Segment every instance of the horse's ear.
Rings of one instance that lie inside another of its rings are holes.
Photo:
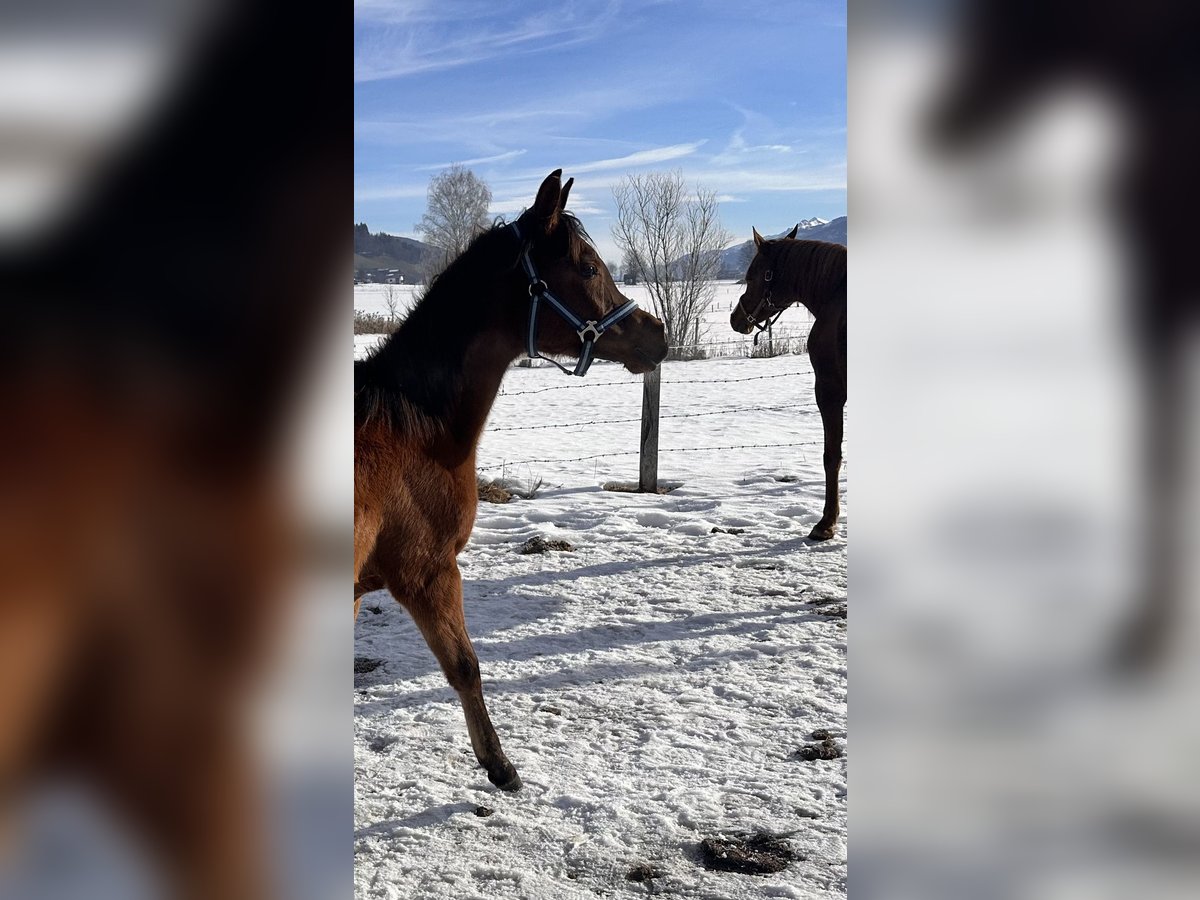
[[[752,230],[754,242],[755,242],[756,248],[760,248],[765,242],[761,235],[757,231],[752,225]]]
[[[563,187],[561,193],[558,207],[560,211],[565,210],[568,197],[572,187],[574,180],[572,176]]]
[[[798,224],[793,227],[793,228],[786,236],[787,239],[793,239],[796,237],[798,230]]]
[[[549,174],[539,188],[533,207],[533,214],[543,222],[546,234],[553,231],[558,221],[558,215],[560,208],[560,198],[562,194],[561,179],[562,170],[558,169]]]

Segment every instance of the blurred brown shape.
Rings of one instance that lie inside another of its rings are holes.
[[[330,311],[331,280],[349,260],[351,145],[348,76],[350,41],[324,17],[278,2],[230,3],[195,33],[181,82],[80,198],[69,219],[33,243],[0,247],[0,288],[7,320],[0,332],[0,415],[6,435],[0,454],[0,819],[13,815],[44,775],[81,774],[144,839],[177,897],[258,899],[272,894],[241,707],[287,611],[280,589],[291,535],[280,479],[282,427],[314,333]]]
[[[1185,380],[1200,309],[1200,268],[1196,264],[1196,214],[1200,204],[1200,59],[1197,53],[1200,7],[1174,0],[1152,0],[1132,6],[1118,2],[1080,3],[1069,0],[981,0],[961,5],[955,68],[926,125],[937,149],[958,154],[981,146],[1012,130],[1039,101],[1061,87],[1083,85],[1115,102],[1128,127],[1126,154],[1109,192],[1111,213],[1126,245],[1133,275],[1125,309],[1140,379],[1142,486],[1145,528],[1136,538],[1142,543],[1142,570],[1136,605],[1118,640],[1113,663],[1124,672],[1143,671],[1164,661],[1186,596],[1180,572],[1187,559],[1183,499],[1185,480],[1184,440],[1193,411]]]

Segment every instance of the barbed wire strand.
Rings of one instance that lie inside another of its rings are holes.
[[[569,384],[557,385],[529,390],[506,392],[502,390],[500,396],[518,396],[536,394],[556,390],[594,388],[623,385],[641,385],[640,381],[631,380],[615,382],[597,382],[578,384]],[[805,374],[801,371],[727,379],[687,379],[662,381],[662,385],[685,384],[725,384],[790,377]]]
[[[642,421],[642,416],[620,419],[595,420],[583,422],[531,425],[521,426],[505,426],[487,429],[488,433],[530,430],[540,430],[562,428],[572,428],[595,425],[621,424],[638,422]],[[814,400],[811,404],[791,404],[771,407],[737,408],[688,413],[666,414],[658,416],[660,419],[701,417],[705,416],[751,412],[758,412],[792,410],[802,405],[816,405]]]
[[[689,454],[713,450],[757,450],[779,446],[814,446],[825,443],[822,440],[795,440],[786,444],[729,444],[725,446],[661,446],[659,450],[660,454]],[[600,460],[616,456],[639,456],[642,450],[624,450],[613,454],[593,454],[588,456],[548,457],[541,460],[518,460],[514,462],[502,462],[489,466],[480,466],[481,469],[494,469],[510,466],[527,466],[531,463],[540,462],[582,462],[588,460]]]
[[[742,340],[736,340],[704,342],[698,344],[678,345],[669,345],[668,350],[688,350],[719,346],[731,346],[736,345],[746,347],[754,346],[753,339],[748,336]],[[806,336],[800,335],[776,334],[773,339],[775,343],[786,343],[796,341],[806,341]],[[801,354],[778,354],[782,355],[803,355]]]

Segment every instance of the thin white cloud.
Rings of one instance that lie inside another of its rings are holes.
[[[357,24],[369,22],[402,25],[428,24],[443,21],[447,14],[447,5],[437,0],[403,0],[399,3],[394,0],[354,0],[354,19]],[[475,3],[478,11],[486,11],[487,7],[482,3]],[[460,8],[459,14],[467,12]]]
[[[519,157],[527,152],[524,148],[494,155],[437,164],[417,166],[413,167],[415,171],[433,171],[448,168],[454,165],[469,166],[500,162],[505,161]]]
[[[682,86],[668,79],[657,79],[652,85],[635,92],[622,86],[604,85],[557,91],[541,96],[515,98],[511,105],[487,107],[476,112],[446,115],[413,115],[405,119],[361,118],[354,121],[355,142],[377,146],[423,146],[432,143],[457,143],[482,157],[505,147],[535,141],[543,145],[557,142],[588,143],[594,147],[637,147],[634,141],[593,140],[590,136],[563,137],[562,131],[586,129],[590,122],[610,119],[677,99]],[[634,81],[642,76],[631,76]]]
[[[366,3],[356,10],[354,77],[356,82],[383,80],[479,63],[550,48],[558,49],[601,39],[608,31],[620,5],[616,0],[611,0],[603,10],[574,10],[570,5],[530,15],[517,6],[507,10],[473,4],[465,10],[445,3],[441,12],[426,4],[411,14],[402,12],[402,4]]]
[[[754,170],[708,169],[684,173],[689,180],[693,178],[707,187],[740,194],[760,192],[795,192],[844,191],[846,187],[845,166],[840,163],[807,170],[799,170],[792,168],[765,168]]]
[[[503,215],[505,216],[517,213],[528,207],[532,202],[533,197],[522,197],[513,196],[497,199],[494,198],[489,207],[489,212],[493,215]]]
[[[679,144],[639,151],[619,157],[572,165],[564,169],[572,175],[576,174],[653,165],[689,156],[707,141],[701,140],[691,143]]]
[[[489,213],[495,215],[512,216],[530,207],[533,201],[533,197],[518,197],[514,196],[493,201],[489,208]],[[604,208],[592,203],[576,202],[573,197],[569,202],[569,211],[574,214],[580,216],[599,215],[607,212]]]
[[[427,185],[382,184],[373,186],[362,185],[355,188],[354,195],[355,201],[369,201],[403,199],[409,199],[426,196],[428,191]]]

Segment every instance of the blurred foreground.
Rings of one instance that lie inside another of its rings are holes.
[[[1198,20],[1188,4],[971,3],[941,5],[871,3],[855,7],[851,25],[850,136],[855,258],[851,276],[851,377],[855,530],[850,558],[852,788],[850,897],[1191,897],[1200,889],[1200,723],[1194,713],[1198,671],[1195,595],[1197,382],[1195,216],[1200,204],[1200,57],[1194,51]]]
[[[349,566],[349,373],[339,346],[349,344],[349,322],[338,323],[339,285],[347,282],[351,165],[348,33],[281,3],[109,2],[6,7],[0,22],[0,285],[7,318],[0,336],[0,414],[7,438],[0,446],[0,897],[329,897],[349,889],[351,820],[350,615],[331,615],[328,598]]]

